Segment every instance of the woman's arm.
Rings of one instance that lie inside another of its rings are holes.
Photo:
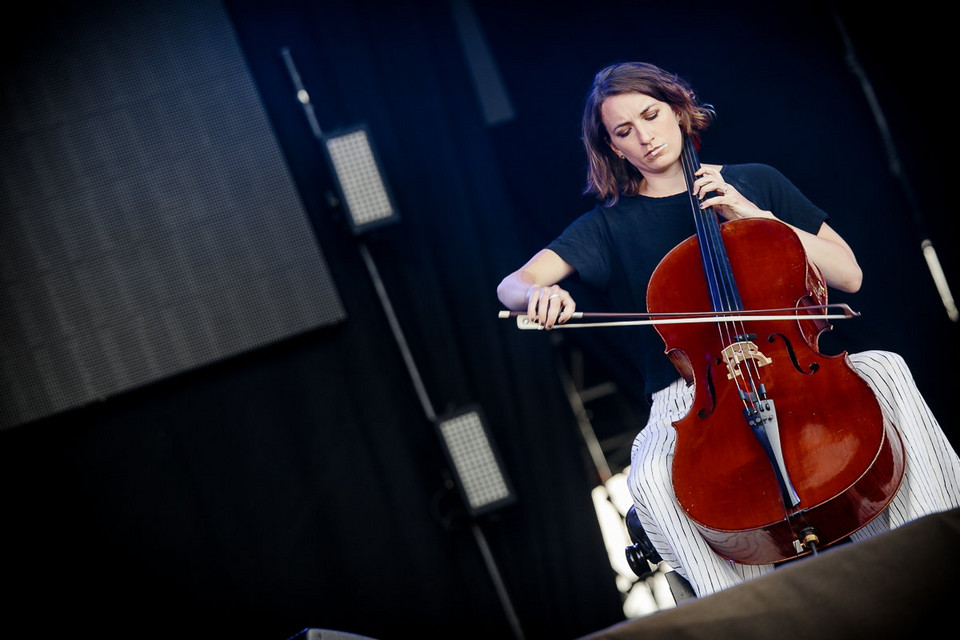
[[[558,322],[563,323],[570,319],[577,305],[569,293],[556,284],[574,272],[574,268],[553,251],[548,249],[543,249],[536,254],[523,266],[503,279],[497,289],[498,299],[509,309],[515,311],[526,311],[530,319],[537,322],[548,329]]]
[[[827,285],[845,292],[854,293],[861,288],[863,274],[853,251],[840,235],[824,222],[815,235],[790,225],[799,238],[808,258],[819,270]],[[698,178],[695,182],[695,193],[702,198],[701,207],[713,206],[726,221],[753,217],[779,220],[774,213],[761,209],[746,198],[734,187],[724,180],[717,166],[709,165],[701,168],[697,173]],[[711,192],[716,194],[706,199],[704,195]]]
[[[862,271],[852,250],[839,234],[824,222],[816,235],[792,227],[798,236],[805,250],[809,260],[816,265],[825,281],[828,285],[845,292],[854,293],[860,289],[862,282]]]

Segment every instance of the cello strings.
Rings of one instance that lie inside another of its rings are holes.
[[[718,218],[712,208],[701,209],[692,187],[699,161],[693,141],[688,135],[684,141],[684,152],[682,156],[682,164],[698,233],[701,254],[709,292],[714,311],[740,311],[743,307],[723,244]],[[734,346],[735,354],[727,354],[728,358],[734,355],[738,357],[738,364],[730,365],[729,369],[745,408],[752,402],[754,412],[758,411],[757,402],[761,395],[756,382],[759,377],[759,370],[754,360],[746,353],[743,341],[748,333],[742,323],[730,328],[729,323],[717,323],[717,329],[722,344]]]
[[[692,142],[688,136],[685,140],[684,153],[681,154],[682,166],[687,187],[691,209],[694,213],[694,221],[696,226],[698,239],[700,237],[699,247],[711,303],[714,311],[723,310],[724,306],[720,294],[720,288],[717,279],[717,273],[711,253],[712,248],[709,243],[702,240],[708,235],[705,223],[705,217],[700,209],[698,201],[693,191],[695,152]]]
[[[692,189],[695,173],[700,164],[693,141],[686,136],[682,163],[697,227],[703,261],[714,311],[743,311],[743,306],[723,240],[719,217],[712,207],[702,209]],[[742,321],[736,321],[736,327],[728,326],[734,323],[717,323],[718,334],[724,347],[733,347],[732,352],[724,353],[730,376],[737,387],[739,397],[744,407],[745,415],[755,416],[761,413],[761,403],[766,397],[759,371],[760,366],[748,351],[747,342],[751,336]],[[780,504],[794,536],[798,533],[789,518],[790,508],[785,499]]]

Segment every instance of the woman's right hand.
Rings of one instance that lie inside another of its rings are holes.
[[[575,269],[550,249],[543,249],[533,256],[524,266],[505,277],[498,286],[497,291],[498,298],[511,311],[526,311],[529,319],[548,329],[571,318],[575,310],[576,306],[571,294],[556,284],[573,273]]]
[[[527,292],[527,314],[529,319],[536,322],[546,329],[550,329],[557,324],[563,324],[571,318],[576,308],[576,304],[569,292],[555,284],[550,286],[530,286]]]

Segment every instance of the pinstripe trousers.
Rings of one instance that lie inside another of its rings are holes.
[[[774,565],[745,565],[732,562],[716,554],[707,544],[695,526],[678,505],[673,492],[671,470],[676,433],[672,423],[684,417],[692,404],[694,389],[679,380],[653,395],[648,423],[635,439],[632,448],[628,484],[640,520],[651,542],[667,564],[688,580],[698,596],[703,597],[773,570]],[[874,350],[848,355],[849,361],[875,392],[885,419],[895,424],[903,441],[906,460],[904,478],[897,493],[886,510],[865,527],[851,536],[853,541],[869,538],[925,515],[960,507],[960,460],[920,393],[903,358],[895,353]]]

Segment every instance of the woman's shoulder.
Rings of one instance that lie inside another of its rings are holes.
[[[774,174],[779,174],[780,172],[776,167],[762,162],[743,162],[735,164],[728,164],[722,165],[722,173],[730,172],[742,174],[765,174],[769,175]]]
[[[779,179],[783,177],[782,173],[774,167],[770,165],[762,163],[740,163],[723,165],[721,172],[724,176],[761,179]]]

